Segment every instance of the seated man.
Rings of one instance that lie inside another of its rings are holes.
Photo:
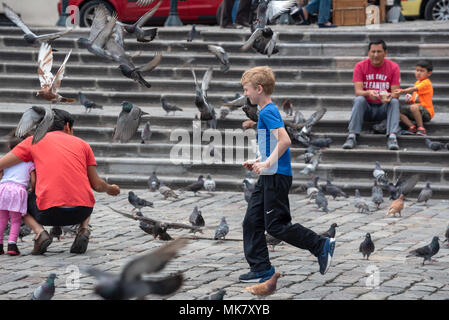
[[[356,145],[356,135],[360,134],[362,127],[364,121],[381,121],[387,119],[387,126],[386,130],[387,138],[387,146],[389,150],[398,150],[399,148],[396,135],[399,130],[400,111],[399,104],[399,94],[393,92],[400,87],[400,70],[397,64],[385,58],[387,54],[387,46],[383,40],[369,43],[368,52],[368,58],[356,64],[354,68],[353,77],[356,99],[355,97],[349,124],[349,135],[343,145],[343,149],[353,149]]]
[[[22,162],[34,161],[36,169],[36,184],[35,193],[30,194],[28,198],[28,212],[23,218],[25,223],[32,228],[36,235],[32,255],[43,254],[52,241],[52,239],[42,226],[59,226],[80,224],[77,235],[70,250],[71,253],[84,253],[87,249],[90,233],[88,226],[95,201],[92,189],[98,192],[105,192],[114,196],[120,193],[120,188],[116,185],[109,185],[97,175],[96,162],[91,148],[85,141],[73,135],[73,126],[74,120],[70,113],[63,110],[54,109],[54,122],[48,133],[37,144],[32,144],[32,137],[28,137],[7,154],[0,159],[0,170]]]

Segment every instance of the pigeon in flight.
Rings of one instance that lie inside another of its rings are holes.
[[[430,244],[411,251],[409,253],[406,257],[409,257],[414,256],[424,258],[424,259],[422,263],[423,266],[426,260],[428,261],[435,262],[437,261],[432,259],[431,258],[439,252],[440,247],[439,242],[439,238],[436,236],[434,236]]]
[[[171,275],[155,280],[143,279],[143,274],[150,274],[162,270],[166,265],[170,261],[175,257],[179,250],[187,245],[188,240],[183,238],[179,238],[168,243],[162,246],[148,254],[135,258],[126,264],[119,275],[106,272],[100,270],[92,267],[84,267],[80,268],[83,272],[95,277],[98,281],[95,287],[95,293],[105,299],[118,300],[125,300],[135,298],[142,298],[149,294],[166,295],[173,293],[180,288],[183,282],[183,278],[182,273]]]
[[[52,41],[66,34],[73,29],[69,29],[64,31],[49,34],[45,34],[38,36],[32,32],[22,20],[7,4],[3,3],[3,10],[6,16],[25,33],[24,38],[27,43],[31,44],[35,47],[37,47],[43,43]]]
[[[363,254],[363,257],[364,259],[366,255],[366,259],[369,260],[369,256],[374,252],[375,248],[373,241],[372,241],[370,233],[367,233],[365,237],[365,240],[360,244],[359,251],[360,252]]]
[[[71,103],[75,102],[75,99],[62,97],[58,92],[60,88],[61,82],[63,78],[66,64],[71,54],[72,50],[69,51],[60,67],[54,76],[51,72],[53,61],[52,49],[50,45],[46,43],[42,43],[39,51],[38,58],[38,67],[37,71],[39,78],[41,88],[36,95],[41,97],[46,100],[50,101],[52,104],[61,103]]]
[[[86,113],[91,111],[93,109],[103,109],[103,106],[97,104],[91,100],[90,100],[81,92],[79,92],[79,100],[81,104],[85,107],[86,111]]]
[[[212,45],[208,45],[208,50],[214,54],[222,65],[221,70],[222,71],[225,73],[229,70],[230,67],[229,62],[229,58],[227,52],[220,46]]]
[[[54,281],[57,277],[55,273],[51,273],[48,277],[45,283],[42,284],[42,285],[35,289],[30,299],[31,300],[51,300],[54,295],[55,291],[55,286]]]
[[[376,180],[379,184],[384,185],[388,184],[388,180],[385,172],[381,167],[379,161],[376,161],[375,168],[373,171],[373,175]]]
[[[120,22],[116,22],[125,29],[126,32],[130,34],[134,34],[138,42],[150,42],[156,37],[157,33],[157,28],[152,28],[145,30],[142,28],[149,20],[155,13],[158,9],[162,2],[162,0],[158,0],[160,1],[151,9],[142,16],[133,24],[127,24]]]
[[[38,142],[42,139],[53,124],[54,119],[54,115],[53,110],[48,107],[33,106],[26,110],[23,114],[16,129],[15,136],[21,138],[26,137],[28,133],[35,128],[36,128],[33,135],[32,145]]]
[[[214,240],[225,239],[225,237],[228,233],[229,231],[229,227],[224,216],[223,218],[222,216],[221,221],[215,232]]]
[[[210,128],[217,129],[217,123],[216,114],[214,109],[207,100],[207,90],[209,89],[209,85],[212,78],[213,69],[210,67],[205,73],[202,80],[201,87],[198,84],[195,72],[193,68],[191,70],[193,75],[195,87],[195,104],[200,112],[200,121],[207,121]]]
[[[119,140],[120,142],[125,143],[129,141],[136,133],[140,123],[141,117],[147,113],[143,111],[138,107],[127,101],[122,101],[122,110],[119,115],[117,121],[116,128],[113,137],[113,141]]]

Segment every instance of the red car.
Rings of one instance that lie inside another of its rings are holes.
[[[155,2],[145,7],[138,7],[136,4],[137,0],[69,0],[69,6],[74,5],[79,7],[80,19],[80,26],[85,27],[91,25],[94,15],[95,7],[103,2],[110,11],[116,11],[120,21],[125,22],[135,22],[156,4]],[[178,1],[178,13],[179,17],[184,24],[194,23],[217,24],[217,12],[219,7],[223,0],[187,0],[185,1]],[[162,0],[161,5],[147,25],[163,25],[169,14],[170,8],[170,0]],[[62,0],[58,1],[58,11],[61,15]]]

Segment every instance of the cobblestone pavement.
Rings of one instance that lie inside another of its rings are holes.
[[[289,195],[293,222],[298,222],[319,233],[327,230],[331,223],[337,222],[337,243],[332,266],[324,277],[319,273],[317,259],[306,250],[301,250],[287,244],[276,246],[275,251],[269,253],[272,263],[283,276],[278,282],[278,290],[269,299],[449,299],[449,247],[443,243],[434,263],[421,266],[422,258],[404,258],[410,250],[428,244],[434,235],[438,235],[442,242],[448,224],[449,204],[448,200],[430,200],[428,207],[408,201],[401,217],[384,217],[390,201],[385,202],[380,210],[369,215],[357,213],[352,204],[352,198],[341,200],[329,200],[329,214],[324,213],[302,195]],[[93,293],[94,278],[80,274],[79,288],[72,288],[77,266],[88,265],[117,273],[132,257],[146,253],[164,244],[162,240],[155,240],[138,227],[138,222],[111,211],[107,205],[130,213],[132,207],[127,200],[127,189],[118,196],[112,197],[96,193],[97,201],[91,221],[92,235],[87,252],[83,255],[69,254],[73,238],[55,239],[44,256],[31,256],[33,238],[29,236],[18,246],[22,253],[19,257],[0,256],[0,299],[28,299],[35,288],[53,271],[57,274],[55,299],[101,299]],[[238,276],[249,270],[243,252],[241,224],[247,207],[241,192],[217,192],[211,195],[203,191],[195,197],[190,191],[182,194],[179,200],[164,200],[160,194],[138,189],[137,194],[154,202],[154,208],[144,208],[144,215],[164,221],[188,223],[188,218],[194,206],[198,205],[209,227],[201,237],[212,238],[221,217],[225,216],[230,226],[229,241],[193,240],[155,277],[182,271],[186,280],[179,291],[162,299],[197,299],[222,287],[228,292],[224,299],[258,299],[242,289],[246,284],[238,283]],[[358,251],[359,245],[367,232],[371,233],[376,249],[367,262]],[[175,238],[182,235],[193,236],[185,230],[173,230],[169,232]],[[149,300],[162,298],[158,296],[148,296]]]

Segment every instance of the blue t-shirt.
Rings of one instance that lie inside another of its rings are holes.
[[[275,137],[270,131],[285,126],[279,111],[275,104],[271,102],[261,109],[259,113],[257,128],[257,139],[259,150],[261,154],[261,162],[265,161],[271,154],[276,147],[277,141]],[[292,176],[290,148],[287,148],[283,155],[279,158],[278,162],[273,164],[270,168],[263,172],[266,174],[281,174],[289,176]]]

